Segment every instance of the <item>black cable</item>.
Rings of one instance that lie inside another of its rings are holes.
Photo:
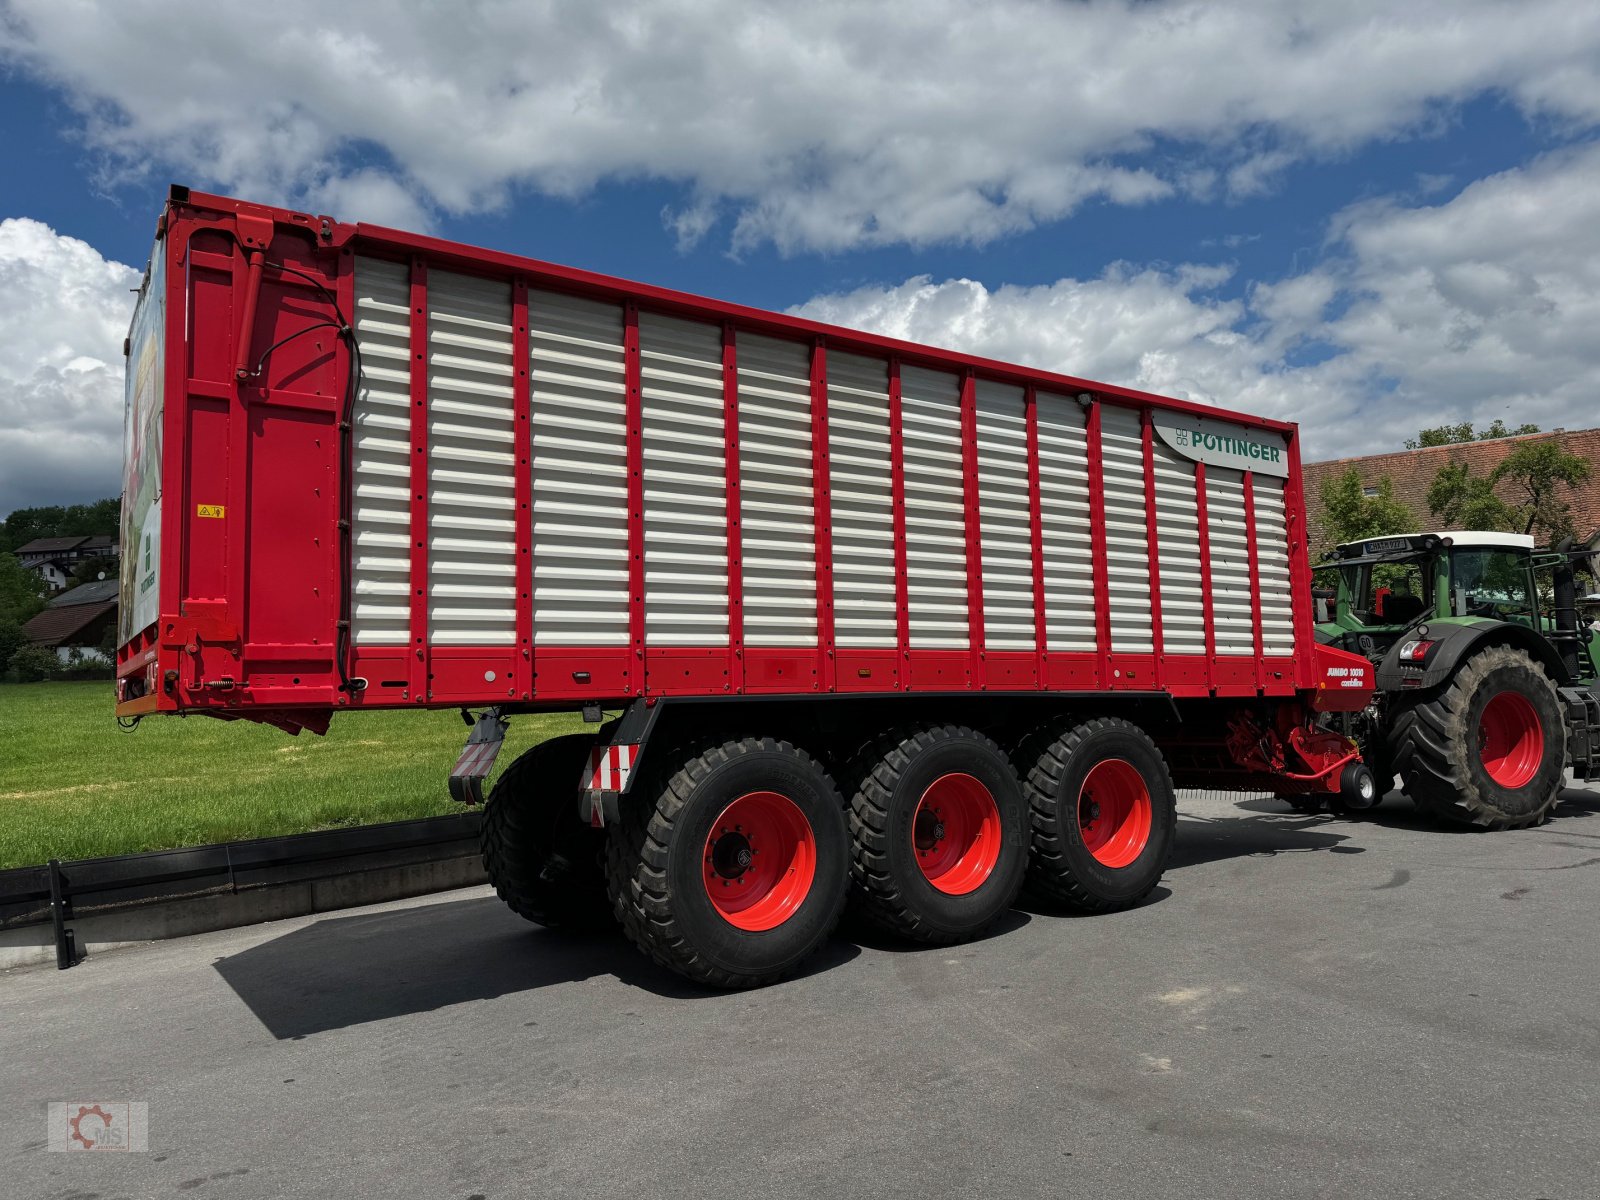
[[[301,336],[321,328],[334,328],[340,331],[342,336],[347,332],[343,325],[332,321],[320,321],[304,327],[280,339],[265,350],[249,373],[251,378],[258,377],[267,360],[277,349]]]

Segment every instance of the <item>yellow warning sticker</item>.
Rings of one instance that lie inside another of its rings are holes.
[[[219,519],[225,517],[225,506],[217,505],[197,504],[197,518],[215,518]]]

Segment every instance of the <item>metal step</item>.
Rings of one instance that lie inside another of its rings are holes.
[[[1600,694],[1589,688],[1562,687],[1558,690],[1567,713],[1568,739],[1568,753],[1574,775],[1584,782],[1592,782],[1600,778]]]

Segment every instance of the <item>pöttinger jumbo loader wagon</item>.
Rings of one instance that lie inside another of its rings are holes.
[[[828,935],[851,891],[867,917],[909,938],[942,943],[974,936],[1010,906],[1022,886],[1094,911],[1136,904],[1158,882],[1174,836],[1174,784],[1372,797],[1373,779],[1337,722],[1373,698],[1373,663],[1315,638],[1295,426],[764,312],[463,245],[175,189],[163,214],[130,336],[119,715],[206,714],[319,732],[342,709],[451,707],[480,713],[449,785],[459,800],[477,802],[509,719],[530,711],[583,709],[593,732],[548,740],[505,768],[486,803],[483,852],[491,880],[514,910],[546,925],[616,918],[643,951],[685,976],[726,987],[763,983],[788,973]]]

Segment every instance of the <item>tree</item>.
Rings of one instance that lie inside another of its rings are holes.
[[[84,536],[112,533],[118,529],[120,517],[120,501],[114,497],[89,503],[64,506],[48,506],[13,510],[0,525],[0,551],[10,552],[37,538]]]
[[[1541,431],[1539,426],[1532,424],[1523,424],[1514,429],[1509,429],[1501,418],[1497,418],[1482,431],[1475,431],[1473,422],[1468,421],[1453,425],[1449,424],[1421,429],[1416,438],[1406,440],[1404,444],[1407,449],[1427,448],[1481,440],[1489,440],[1537,433]]]
[[[94,556],[80,561],[74,565],[71,578],[74,585],[95,582],[102,574],[107,579],[117,579],[119,571],[119,564],[117,559],[107,556]]]
[[[1486,476],[1474,476],[1466,462],[1453,462],[1440,469],[1428,491],[1429,508],[1435,517],[1455,528],[1533,534],[1536,530],[1548,544],[1574,532],[1570,506],[1562,493],[1588,480],[1592,468],[1584,458],[1565,452],[1556,437],[1518,445]]]
[[[45,583],[39,575],[23,567],[17,558],[9,553],[0,553],[0,622],[23,623],[43,609]]]
[[[1512,506],[1520,532],[1532,534],[1538,528],[1550,544],[1574,533],[1571,509],[1563,494],[1585,482],[1591,474],[1591,465],[1584,458],[1565,452],[1557,438],[1521,444],[1496,466],[1490,476],[1493,486],[1507,485],[1516,500]]]
[[[22,631],[22,624],[44,608],[43,590],[45,586],[41,577],[23,567],[14,555],[0,552],[0,672],[4,671],[12,658],[26,647],[27,640]]]
[[[1445,526],[1461,529],[1513,532],[1517,529],[1517,513],[1496,494],[1493,478],[1473,475],[1467,463],[1458,461],[1446,465],[1440,469],[1426,493],[1430,512]]]
[[[1326,542],[1323,553],[1337,545],[1373,537],[1415,531],[1420,524],[1408,507],[1394,496],[1392,481],[1386,477],[1378,479],[1373,497],[1366,495],[1360,474],[1354,467],[1342,475],[1328,478],[1322,484],[1323,531]]]

